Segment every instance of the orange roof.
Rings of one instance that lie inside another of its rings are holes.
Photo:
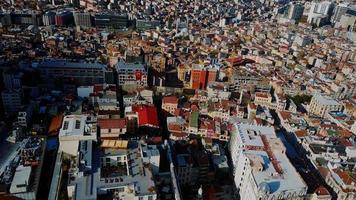
[[[319,196],[323,196],[330,195],[330,194],[327,189],[323,186],[319,186],[316,190],[315,193]]]
[[[282,111],[279,112],[283,120],[285,120],[289,118],[290,118],[291,114],[290,112]]]
[[[356,182],[355,178],[350,175],[351,172],[349,172],[342,170],[338,169],[334,169],[334,172],[341,178],[344,183],[344,184],[349,185],[355,184]]]
[[[60,114],[52,118],[52,120],[48,130],[48,135],[52,136],[57,135],[58,132],[61,127],[62,121],[64,116],[62,115],[64,114]]]
[[[299,137],[303,137],[307,136],[307,131],[305,130],[299,130],[295,132],[296,136]]]
[[[256,92],[255,95],[256,97],[263,98],[268,98],[268,94],[263,92]]]
[[[163,104],[177,104],[178,102],[178,98],[175,96],[164,96],[162,100]]]
[[[99,125],[101,129],[111,129],[122,128],[126,128],[126,119],[124,118],[120,118],[122,119],[99,119],[98,121],[98,125]]]

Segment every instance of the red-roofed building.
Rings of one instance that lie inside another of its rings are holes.
[[[162,109],[167,112],[173,115],[174,115],[175,111],[178,107],[178,98],[175,96],[165,96],[167,97],[163,97],[162,102]]]
[[[328,191],[324,186],[319,186],[315,191],[313,195],[312,199],[316,199],[331,200],[332,198],[332,197]]]
[[[215,82],[216,80],[217,74],[217,70],[212,68],[213,69],[206,69],[203,67],[196,67],[191,70],[191,81],[190,85],[192,89],[206,89],[207,85],[212,82]]]
[[[159,125],[158,116],[156,108],[152,105],[133,105],[132,107],[132,111],[137,113],[138,119],[138,126],[140,127],[142,126],[157,127],[158,129]]]
[[[120,134],[125,134],[127,130],[127,120],[124,118],[120,118],[122,119],[98,119],[98,126],[100,129],[100,133],[102,138],[118,138]]]

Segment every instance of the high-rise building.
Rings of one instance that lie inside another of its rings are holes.
[[[288,10],[288,19],[297,20],[298,20],[302,17],[304,10],[304,6],[301,4],[297,3],[294,3],[290,4],[290,6]]]
[[[86,12],[75,12],[73,13],[74,17],[74,21],[76,26],[85,27],[91,27],[92,25],[92,17],[90,13]]]
[[[11,13],[11,18],[12,24],[21,25],[41,25],[42,20],[41,17],[40,13],[33,11],[26,10],[24,11],[16,11]]]
[[[56,13],[51,11],[49,11],[45,13],[42,18],[43,18],[43,25],[47,26],[51,25],[55,25],[55,19]]]
[[[45,60],[38,63],[33,63],[33,67],[35,65],[40,72],[42,77],[50,82],[55,79],[63,81],[68,81],[74,83],[78,85],[85,85],[102,84],[105,82],[105,78],[107,70],[106,65],[97,63],[77,62],[72,62],[64,60]]]
[[[292,199],[304,199],[308,188],[304,181],[291,163],[286,155],[286,148],[281,140],[276,135],[273,127],[268,127],[245,124],[235,125],[231,138],[229,146],[232,158],[234,179],[236,188],[240,195],[241,200],[279,199],[289,198]]]
[[[55,24],[58,26],[65,26],[72,25],[74,21],[73,20],[73,13],[69,11],[60,11],[62,12],[57,12],[55,18]]]
[[[319,26],[321,26],[327,24],[329,21],[334,7],[334,3],[332,2],[327,1],[324,1],[320,2],[313,2],[311,5],[311,7],[308,16],[307,22],[311,24],[315,24]]]
[[[20,110],[22,106],[22,90],[20,89],[16,89],[18,90],[4,90],[1,94],[2,99],[3,107],[6,112],[16,112]]]
[[[122,14],[110,13],[106,13],[102,14],[96,14],[94,18],[95,22],[95,26],[99,28],[103,28],[116,29],[126,28],[128,25],[128,17],[126,14]]]
[[[10,90],[13,89],[17,89],[21,88],[21,81],[23,74],[24,73],[18,73],[9,71],[5,71],[4,73],[3,71],[3,80],[5,88]]]
[[[204,65],[200,65],[196,64],[192,66],[191,72],[190,85],[192,89],[206,89],[206,88],[208,84],[216,81],[217,75],[217,69],[212,67],[205,67]]]
[[[333,16],[332,14],[331,21],[332,23],[336,23],[339,22],[342,16],[342,15],[347,14],[345,13],[349,10],[348,5],[344,4],[341,4],[337,5],[333,11]]]

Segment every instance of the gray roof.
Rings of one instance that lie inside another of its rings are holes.
[[[115,65],[117,66],[115,66],[117,70],[144,70],[145,72],[145,66],[143,64],[139,63],[128,63],[121,61],[120,61]]]
[[[106,68],[106,66],[105,64],[95,63],[89,63],[84,61],[74,62],[66,60],[44,60],[40,62],[37,65],[38,68],[74,68],[93,69],[102,69]],[[36,65],[35,63],[32,65]]]

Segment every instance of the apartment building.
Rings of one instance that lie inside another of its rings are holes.
[[[307,186],[294,167],[290,162],[286,155],[286,148],[280,139],[276,135],[273,127],[269,127],[245,124],[240,124],[234,126],[234,127],[229,146],[231,154],[233,166],[234,180],[236,188],[239,193],[242,200],[278,199],[283,199],[287,198],[292,199],[304,199],[307,192]]]
[[[341,104],[334,99],[328,96],[320,94],[315,94],[312,98],[310,103],[309,106],[309,110],[308,110],[310,114],[313,114],[317,116],[322,117],[324,118],[328,112],[333,111],[342,111],[343,107],[342,104]]]
[[[58,79],[63,81],[67,81],[75,83],[77,85],[84,85],[82,86],[97,84],[103,84],[105,81],[105,76],[109,71],[104,64],[83,62],[83,61],[79,62],[75,62],[67,60],[59,60],[51,59],[49,60],[45,60],[38,62],[33,63],[32,66],[40,71],[41,77],[50,82],[54,82],[54,79]]]

